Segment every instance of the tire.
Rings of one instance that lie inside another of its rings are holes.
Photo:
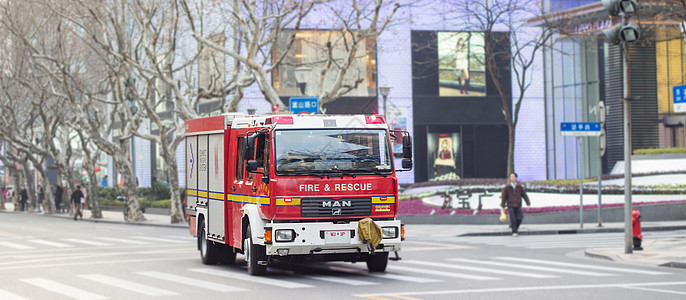
[[[263,275],[266,271],[266,266],[257,264],[260,261],[266,261],[266,248],[260,245],[254,244],[252,238],[250,225],[248,225],[246,232],[246,236],[243,242],[244,253],[248,268],[248,273],[251,275]]]
[[[373,255],[369,256],[366,263],[368,268],[369,272],[385,272],[388,262],[389,252],[378,252]]]
[[[217,245],[215,245],[211,242],[207,240],[204,221],[203,221],[198,237],[200,244],[200,249],[201,259],[204,265],[214,265],[219,263],[220,256],[220,252],[221,248]]]

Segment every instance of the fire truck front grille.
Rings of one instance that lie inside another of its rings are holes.
[[[323,198],[301,198],[301,217],[342,217],[363,216],[367,216],[371,215],[371,197],[362,197],[358,198],[343,198],[339,199]]]

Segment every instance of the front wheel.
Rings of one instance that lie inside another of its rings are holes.
[[[366,263],[367,263],[368,270],[371,272],[385,272],[388,262],[389,252],[378,252],[373,255],[369,256]]]
[[[251,229],[248,224],[246,231],[246,237],[243,243],[243,249],[245,257],[248,267],[248,273],[251,275],[263,275],[266,271],[266,266],[258,263],[266,260],[266,248],[261,245],[254,244],[251,233]]]

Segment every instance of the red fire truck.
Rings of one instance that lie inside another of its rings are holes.
[[[395,174],[391,141],[399,135],[403,142],[402,170],[409,170],[412,166],[411,138],[405,133],[391,132],[381,115],[278,115],[249,116],[237,114],[227,114],[186,121],[186,196],[191,219],[191,234],[196,237],[203,264],[233,264],[237,252],[245,255],[249,273],[255,275],[265,273],[267,265],[276,260],[298,261],[365,261],[370,271],[385,272],[390,252],[400,250],[404,232],[400,220],[396,219],[398,211],[398,183]],[[381,243],[374,249],[359,239],[358,221],[370,217],[382,229],[383,237]]]

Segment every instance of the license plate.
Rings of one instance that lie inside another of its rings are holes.
[[[350,230],[340,230],[338,231],[325,231],[325,244],[350,244],[351,240],[351,237]]]

